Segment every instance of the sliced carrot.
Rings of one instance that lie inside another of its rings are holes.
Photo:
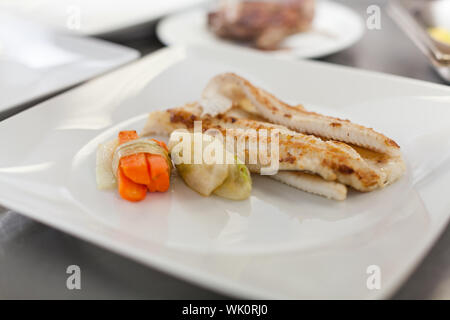
[[[170,176],[168,163],[164,157],[159,155],[139,153],[123,157],[120,161],[118,173],[118,187],[120,195],[125,199],[131,201],[139,201],[145,198],[147,189],[152,192],[164,192],[168,190],[170,185]],[[121,131],[118,136],[119,138],[119,145],[139,138],[136,131]],[[167,151],[167,147],[165,143],[152,139]]]
[[[169,168],[166,160],[162,155],[147,154],[147,160],[149,165],[151,182],[147,185],[150,192],[154,192],[158,191],[160,192],[164,192],[168,190],[170,185],[170,181]]]
[[[148,185],[150,182],[150,177],[149,170],[145,154],[141,153],[139,154],[135,154],[123,157],[120,161],[120,166],[126,176],[134,182],[140,184]],[[138,135],[136,131],[121,131],[119,134],[119,144],[121,144],[137,139]]]
[[[143,200],[146,196],[147,189],[146,186],[150,180],[150,177],[148,169],[148,165],[144,154],[136,154],[121,158],[118,173],[118,190],[120,195],[125,199],[131,201],[138,201]],[[119,138],[119,144],[121,144],[137,139],[138,135],[136,131],[121,131],[118,136]]]
[[[146,158],[144,152],[139,154],[135,154],[123,157],[120,161],[120,166],[126,176],[134,182],[140,184],[146,185],[150,183],[150,176],[149,169]]]
[[[145,199],[147,191],[147,189],[145,185],[138,184],[127,178],[122,169],[119,167],[118,174],[118,190],[121,197],[127,200],[136,202]]]
[[[129,131],[123,131],[119,132],[118,139],[119,137],[119,144],[122,144],[133,140],[138,139],[139,136],[135,130],[131,130]]]

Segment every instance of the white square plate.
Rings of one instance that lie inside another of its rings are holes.
[[[84,81],[138,58],[139,54],[136,50],[102,40],[90,38],[82,38],[78,36],[55,32],[45,27],[0,11],[0,112],[56,92]]]
[[[255,298],[387,298],[412,271],[446,225],[450,214],[450,125],[450,89],[443,86],[315,62],[278,60],[263,55],[208,48],[168,48],[52,99],[0,123],[0,203],[37,220],[154,267],[229,295]],[[255,177],[251,199],[235,203],[216,197],[202,198],[176,178],[167,194],[150,194],[142,203],[131,203],[121,200],[116,192],[98,192],[95,183],[95,153],[97,144],[115,136],[120,129],[142,129],[148,111],[176,106],[198,99],[202,89],[212,76],[223,71],[234,71],[289,102],[305,104],[309,109],[350,119],[375,128],[393,138],[401,145],[408,167],[407,174],[392,186],[370,193],[351,193],[346,202],[335,202],[302,192],[264,177]],[[369,290],[366,283],[371,264],[381,269],[381,289]]]

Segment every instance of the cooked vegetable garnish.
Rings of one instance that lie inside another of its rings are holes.
[[[139,184],[148,185],[150,182],[150,175],[146,157],[145,153],[136,153],[138,154],[133,154],[120,158],[120,167],[125,175],[134,182]],[[134,131],[121,131],[119,134],[119,144],[121,145],[130,141],[138,139],[138,134]]]
[[[130,155],[141,154],[141,153],[148,154],[152,154],[159,155],[165,159],[170,167],[171,162],[167,151],[156,142],[150,139],[144,139],[138,139],[127,142],[118,146],[114,152],[112,160],[112,166],[115,173],[116,171],[114,168],[118,168],[120,163],[120,159]]]
[[[147,189],[145,185],[138,184],[134,182],[125,175],[123,169],[119,168],[117,177],[118,181],[118,190],[121,197],[127,200],[132,201],[141,201],[146,197]]]
[[[117,148],[119,143],[118,139],[114,139],[101,144],[99,146],[97,150],[96,165],[96,175],[97,185],[98,189],[104,190],[117,188],[116,172],[113,172],[112,161],[115,149]]]
[[[131,201],[139,201],[145,199],[147,191],[145,185],[149,183],[150,179],[146,158],[144,153],[138,153],[122,157],[119,160],[119,167],[117,171],[118,187],[119,194],[125,199]],[[119,146],[138,138],[136,131],[121,131],[118,136],[119,142]]]
[[[123,144],[125,143],[139,138],[139,137],[136,131],[134,130],[131,130],[127,131],[122,131],[118,133],[119,144]]]
[[[186,164],[182,163],[175,166],[178,172],[183,179],[186,184],[192,189],[204,196],[209,196],[221,185],[225,182],[229,173],[227,165],[203,164]]]
[[[252,187],[251,177],[248,169],[239,159],[231,156],[225,148],[222,143],[219,143],[218,150],[222,149],[223,158],[224,162],[214,162],[209,164],[204,161],[200,164],[194,164],[193,158],[194,142],[194,134],[190,133],[185,133],[181,134],[175,131],[171,136],[169,143],[169,149],[172,153],[173,159],[178,172],[188,186],[205,197],[212,194],[229,199],[236,200],[243,200],[249,197]],[[191,159],[183,159],[182,152],[177,154],[177,150],[179,145],[184,138],[190,139],[190,143],[184,145],[191,146]],[[206,138],[204,134],[202,136],[202,153],[210,147],[211,140]],[[226,158],[235,159],[234,163],[224,163]]]
[[[169,151],[167,146],[166,145],[163,141],[159,141],[155,139],[150,139],[155,142],[166,150],[167,153]]]
[[[221,186],[214,190],[214,194],[218,196],[234,200],[243,200],[249,197],[251,193],[252,188],[251,179],[249,171],[245,165],[238,162],[236,165],[228,166],[228,176],[224,182]]]
[[[136,131],[121,131],[117,139],[100,145],[97,154],[97,184],[100,189],[108,189],[116,185],[122,198],[131,201],[138,201],[143,200],[146,196],[147,190],[153,192],[164,192],[168,190],[170,185],[170,179],[171,163],[165,143],[152,139],[140,139]]]
[[[151,154],[147,154],[147,159],[150,169],[151,176],[150,181],[147,185],[150,192],[156,192],[154,191],[163,192],[167,191],[170,185],[170,172],[168,164],[166,160],[162,156],[158,155]]]
[[[123,171],[126,176],[134,182],[139,184],[148,185],[150,182],[150,174],[146,156],[143,152],[138,154],[135,154],[124,157],[120,159],[120,167]]]

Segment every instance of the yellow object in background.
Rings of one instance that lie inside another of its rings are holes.
[[[428,31],[432,38],[440,42],[446,43],[446,44],[450,45],[450,31],[447,29],[439,27],[432,27],[434,28],[429,28]]]

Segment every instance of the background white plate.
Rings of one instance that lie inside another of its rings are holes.
[[[307,32],[297,34],[289,37],[280,45],[283,49],[275,51],[264,51],[270,55],[282,57],[313,58],[328,55],[342,50],[350,46],[359,40],[364,32],[364,25],[361,18],[352,10],[340,4],[328,1],[317,1],[316,15],[313,24],[312,30]],[[163,19],[157,26],[157,34],[160,40],[167,45],[197,45],[217,47],[230,47],[241,48],[245,50],[259,51],[258,50],[242,44],[218,38],[211,32],[207,29],[207,10],[200,8],[176,14]]]
[[[9,14],[0,12],[0,112],[10,108],[58,91],[89,79],[137,58],[140,54],[135,50],[101,40],[89,38],[82,38],[72,35],[57,33],[38,25]]]
[[[106,34],[128,28],[155,20],[170,13],[205,2],[205,0],[90,0],[0,0],[0,8],[46,24],[58,29],[69,29],[73,31],[88,35],[93,35]]]
[[[211,48],[168,48],[45,102],[0,123],[0,140],[0,149],[6,151],[0,159],[0,203],[28,216],[119,253],[191,281],[231,295],[255,298],[386,298],[408,275],[430,247],[445,226],[450,216],[450,169],[449,88],[417,81],[309,61],[295,62],[270,58],[266,55]],[[401,145],[408,167],[407,175],[388,188],[370,193],[351,193],[346,202],[337,202],[304,193],[264,177],[255,177],[253,194],[248,201],[234,202],[215,197],[203,198],[175,178],[169,192],[162,194],[149,194],[146,200],[136,204],[121,200],[116,192],[99,192],[95,185],[95,151],[98,143],[114,137],[120,129],[141,129],[148,111],[176,106],[196,99],[211,76],[224,71],[236,71],[290,103],[305,103],[309,109],[347,118],[378,129],[393,138]],[[381,290],[370,290],[366,287],[367,267],[375,264],[381,268]]]

